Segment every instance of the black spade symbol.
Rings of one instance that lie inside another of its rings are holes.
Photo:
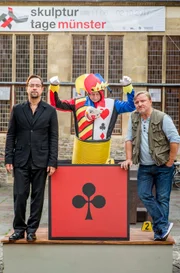
[[[96,191],[96,190],[95,186],[91,183],[86,183],[82,188],[82,192],[87,196],[87,200],[81,195],[77,195],[72,199],[72,203],[74,207],[78,208],[82,208],[83,206],[87,204],[88,205],[87,212],[85,220],[92,220],[92,217],[90,207],[91,203],[95,208],[102,208],[105,206],[106,202],[105,198],[101,195],[96,195],[91,201],[91,197]]]

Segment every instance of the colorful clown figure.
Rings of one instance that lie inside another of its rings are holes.
[[[110,143],[111,135],[115,125],[118,115],[127,112],[131,112],[135,110],[134,101],[134,91],[131,83],[131,79],[127,76],[124,76],[120,82],[123,87],[123,91],[127,96],[127,101],[115,100],[111,98],[105,98],[104,94],[105,88],[109,88],[107,83],[100,74],[84,74],[77,78],[75,82],[76,91],[79,95],[82,89],[88,94],[85,97],[73,98],[69,100],[59,100],[58,93],[60,82],[57,76],[50,78],[50,101],[51,105],[55,106],[57,110],[64,111],[73,112],[75,119],[75,130],[76,136],[74,140],[74,144],[72,160],[72,164],[105,164],[110,155]]]

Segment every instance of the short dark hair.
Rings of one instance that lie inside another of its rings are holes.
[[[33,74],[29,76],[26,82],[26,86],[28,86],[29,82],[32,78],[36,78],[40,79],[42,85],[43,87],[43,79],[38,75]]]

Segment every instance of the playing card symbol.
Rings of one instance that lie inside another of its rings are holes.
[[[74,207],[78,208],[82,208],[83,206],[87,204],[88,205],[87,210],[87,214],[85,220],[92,220],[91,210],[90,209],[92,205],[96,208],[102,208],[105,206],[106,202],[105,198],[101,195],[99,195],[93,196],[95,197],[91,199],[92,195],[94,194],[96,190],[95,186],[91,183],[87,183],[83,185],[82,191],[87,197],[87,199],[86,199],[81,195],[77,195],[72,199],[72,203]]]
[[[103,139],[104,139],[105,136],[104,133],[101,133],[100,138]]]
[[[105,130],[106,129],[105,124],[106,123],[102,123],[100,127],[101,130]]]
[[[109,109],[104,109],[101,113],[100,115],[102,119],[106,119],[109,114]]]

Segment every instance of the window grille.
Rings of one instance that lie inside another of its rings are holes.
[[[6,82],[10,82],[12,79],[12,35],[0,35],[0,81]]]
[[[90,73],[98,73],[102,75],[102,77],[104,77],[105,71],[104,72],[105,62],[105,37],[103,36],[91,36],[91,42],[90,59]]]
[[[8,124],[10,116],[10,101],[0,101],[0,132],[6,132],[8,128]]]
[[[0,81],[5,82],[13,82],[11,81],[25,82],[30,74],[30,63],[34,61],[34,69],[33,73],[38,74],[42,77],[44,81],[47,81],[47,61],[48,47],[47,49],[48,41],[48,35],[36,35],[32,36],[28,35],[15,35],[15,39],[16,43],[15,48],[15,52],[13,52],[12,45],[12,35],[0,35]],[[10,115],[10,111],[12,106],[10,101],[0,100],[0,132],[6,132],[7,130]],[[13,103],[20,103],[27,100],[27,95],[25,86],[18,86],[14,85],[14,99]],[[30,40],[34,38],[34,45],[33,58],[30,58],[31,55]],[[47,92],[47,87],[45,87],[42,97],[46,102]],[[12,55],[16,55],[14,67],[12,61]],[[14,71],[15,79],[12,75],[12,71]]]
[[[108,54],[109,58],[108,63],[108,82],[113,83],[119,83],[119,81],[122,77],[123,59],[123,36],[109,36],[108,39],[108,46],[109,50]],[[112,97],[110,98],[122,100],[123,97],[122,92],[122,88],[116,87],[112,87],[114,88],[111,88],[113,92],[112,93],[108,92],[107,97]],[[117,135],[118,134],[122,134],[122,119],[121,115],[119,115],[115,125],[115,127],[113,131],[113,134]]]
[[[0,81],[8,82],[12,80],[12,35],[0,35]],[[0,100],[0,132],[5,132],[7,131],[10,114],[10,105],[11,107],[10,101]]]
[[[87,48],[87,41],[86,43],[87,37],[85,36],[73,36],[73,58],[72,75],[72,80],[75,81],[77,77],[78,77],[81,75],[86,73],[86,66]]]
[[[163,47],[162,41],[163,37],[161,36],[149,36],[148,39],[148,82],[151,83],[161,83],[162,81],[162,59]]]
[[[43,80],[43,81],[47,81],[47,66],[48,48],[48,36],[46,35],[34,35],[34,52],[33,57],[34,55],[34,62],[33,60],[34,66],[33,73],[41,76]]]
[[[108,67],[108,81],[111,83],[119,83],[119,81],[122,77],[123,59],[123,37],[121,36],[109,36],[109,50],[108,54],[109,58]]]
[[[24,86],[15,86],[15,102],[16,104],[21,103],[27,100],[27,96],[26,87]]]
[[[30,71],[30,36],[26,35],[17,35],[16,38],[16,81],[19,82],[25,82],[29,75]]]
[[[166,82],[169,83],[179,83],[180,81],[180,36],[167,36],[166,39]],[[180,134],[180,89],[175,87],[169,87],[165,89],[165,99],[166,97],[165,104],[165,112],[170,115],[176,127]]]
[[[178,131],[180,132],[180,124],[179,126],[180,118],[180,90],[177,88],[176,88],[169,87],[165,89],[165,111],[172,119]]]
[[[180,36],[167,36],[166,39],[166,82],[169,83],[180,83]]]
[[[112,91],[112,93],[109,92],[108,95],[109,98],[113,98],[115,100],[117,99],[122,101],[123,97],[123,95],[122,88],[116,87],[111,87]],[[117,119],[115,127],[113,131],[113,134],[116,135],[121,135],[122,133],[122,115],[119,115]]]

